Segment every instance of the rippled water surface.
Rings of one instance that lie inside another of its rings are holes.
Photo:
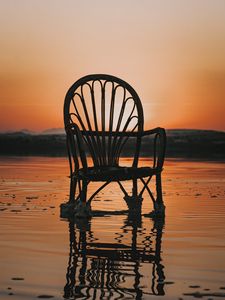
[[[121,193],[117,185],[111,184],[92,201],[92,209],[106,211],[105,216],[94,216],[89,223],[80,221],[76,222],[60,219],[59,205],[68,199],[69,185],[67,160],[63,158],[27,158],[5,157],[0,160],[0,299],[36,299],[40,298],[67,299],[191,299],[199,298],[208,299],[225,299],[225,165],[221,163],[177,161],[167,161],[163,175],[163,187],[166,210],[165,220],[153,220],[148,217],[130,215],[123,211],[127,209]],[[145,193],[141,213],[146,214],[152,210],[152,202]],[[90,193],[96,189],[97,185],[95,182],[90,188]],[[148,161],[143,160],[142,164],[147,165]],[[111,214],[107,211],[117,211]],[[128,181],[126,188],[130,187]]]

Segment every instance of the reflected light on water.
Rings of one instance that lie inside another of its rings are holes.
[[[166,216],[164,221],[156,221],[144,216],[133,216],[123,212],[127,207],[117,185],[110,185],[92,201],[92,210],[101,210],[106,213],[102,216],[95,216],[87,223],[70,220],[60,219],[59,205],[67,200],[69,191],[68,164],[65,158],[5,157],[0,159],[0,237],[0,299],[7,299],[11,293],[15,299],[33,299],[39,296],[54,296],[54,299],[134,299],[160,299],[185,299],[225,297],[225,261],[224,256],[225,244],[224,240],[225,232],[225,171],[223,163],[215,162],[167,161],[163,175],[163,188]],[[146,192],[142,207],[142,213],[145,214],[152,210],[152,204]],[[90,189],[90,194],[98,187],[94,184]],[[143,165],[149,163],[143,159]],[[117,211],[110,215],[109,211]]]

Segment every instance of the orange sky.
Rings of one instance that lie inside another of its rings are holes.
[[[99,0],[92,1],[76,0],[48,0],[44,1],[30,0],[1,0],[0,5],[1,66],[0,71],[0,131],[25,129],[36,130],[57,127],[63,127],[62,112],[64,96],[69,86],[81,76],[93,73],[106,73],[118,76],[129,82],[135,88],[142,100],[145,113],[146,128],[161,126],[168,128],[196,128],[225,130],[225,0],[163,0],[115,0],[111,1]]]

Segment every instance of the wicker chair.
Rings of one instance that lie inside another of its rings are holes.
[[[165,129],[159,127],[151,130],[144,131],[144,120],[142,104],[135,90],[126,82],[114,76],[102,74],[95,74],[86,76],[78,80],[71,86],[66,95],[64,105],[64,121],[67,138],[67,145],[70,168],[70,196],[68,204],[73,205],[78,203],[83,207],[90,207],[91,200],[106,186],[112,182],[117,182],[124,195],[129,208],[141,208],[142,193],[147,190],[153,202],[154,210],[157,212],[164,213],[164,208],[162,196],[161,177],[161,173],[163,169],[166,141]],[[139,167],[141,144],[143,138],[149,135],[153,135],[154,137],[152,146],[153,150],[153,161],[152,166]],[[93,195],[87,198],[87,190],[88,184],[93,181],[99,181],[104,182],[101,187],[96,190]],[[121,166],[120,159],[124,149],[129,156],[132,156],[132,166]],[[132,180],[132,191],[130,195],[126,190],[122,182],[127,180]],[[150,181],[154,176],[156,180],[156,197],[151,191],[149,187]],[[142,189],[138,190],[138,179],[143,183]]]

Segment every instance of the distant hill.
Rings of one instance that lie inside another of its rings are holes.
[[[225,132],[209,130],[177,129],[167,130],[167,148],[166,155],[167,157],[190,158],[196,159],[225,160]],[[46,130],[41,133],[35,133],[25,130],[17,132],[0,133],[0,155],[31,155],[54,156],[66,156],[66,137],[63,129],[59,128]],[[144,137],[142,145],[142,156],[150,156],[152,152],[153,139],[149,137]],[[131,138],[131,142],[127,144],[124,155],[129,156],[133,148],[133,142]]]

